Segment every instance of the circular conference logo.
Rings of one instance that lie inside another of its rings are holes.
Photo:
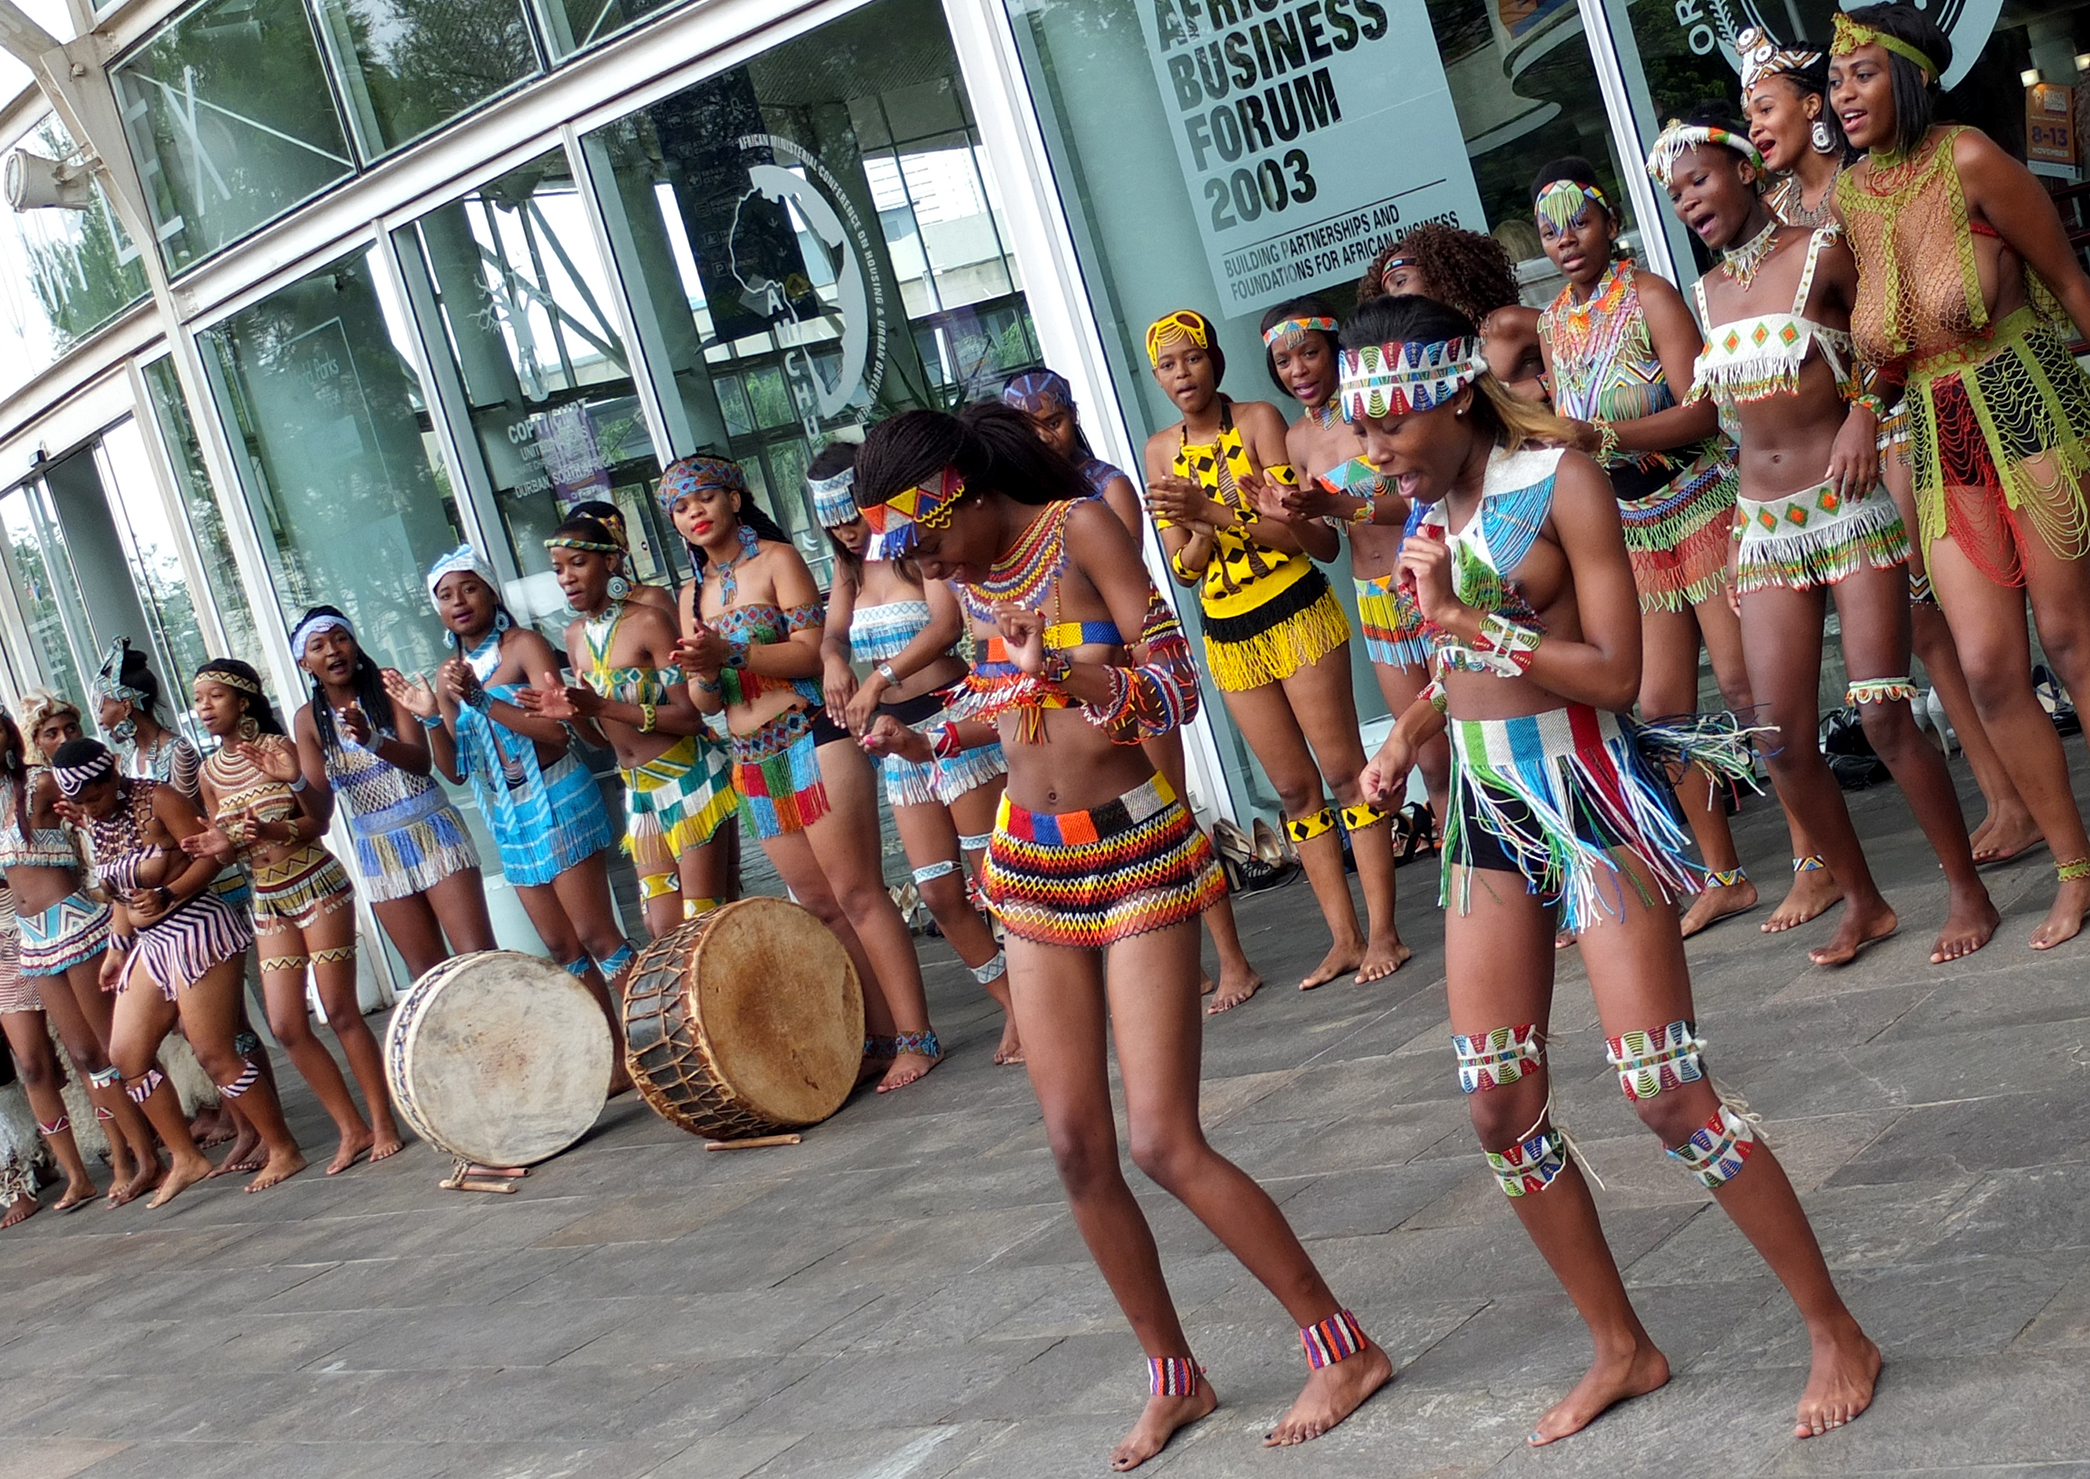
[[[1739,67],[1733,37],[1750,26],[1759,26],[1783,44],[1792,44],[1791,32],[1796,19],[1806,24],[1805,41],[1818,47],[1827,44],[1837,7],[1798,0],[1715,0],[1711,7],[1727,24],[1721,26],[1720,48],[1731,64]],[[1978,58],[2000,16],[2003,0],[1910,0],[1952,41],[1953,61],[1941,83],[1948,90],[1963,80]]]

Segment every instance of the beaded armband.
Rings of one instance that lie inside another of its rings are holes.
[[[1481,618],[1479,633],[1471,649],[1488,669],[1504,676],[1516,676],[1528,671],[1535,652],[1543,638],[1543,633],[1534,627],[1515,622],[1495,612],[1489,612]]]
[[[1418,697],[1428,702],[1439,715],[1448,714],[1448,696],[1442,680],[1433,680],[1419,692]]]
[[[932,751],[937,759],[951,759],[961,753],[963,748],[959,732],[955,723],[945,722],[936,729],[932,742]]]
[[[795,632],[823,626],[825,618],[824,602],[816,600],[791,606],[783,610],[782,618],[786,632]]]
[[[1175,731],[1197,714],[1199,699],[1197,673],[1190,646],[1173,614],[1158,599],[1151,603],[1137,643],[1145,650],[1144,660],[1132,667],[1112,666],[1106,669],[1111,691],[1104,703],[1082,705],[1084,716],[1118,744],[1136,744]]]

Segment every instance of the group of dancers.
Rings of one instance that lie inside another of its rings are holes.
[[[1827,599],[1836,599],[1852,704],[1942,865],[1949,894],[1932,961],[1982,949],[2000,923],[1976,867],[2045,841],[2058,887],[2031,945],[2058,946],[2090,915],[2090,848],[2056,731],[2034,695],[2024,602],[2063,681],[2090,694],[2090,387],[2060,331],[2090,332],[2090,285],[2038,183],[1978,132],[1931,123],[1951,43],[1918,9],[1880,4],[1839,16],[1825,52],[1745,34],[1741,99],[1668,126],[1646,168],[1720,262],[1685,292],[1620,253],[1621,212],[1584,159],[1559,160],[1533,182],[1534,224],[1567,285],[1543,312],[1521,305],[1506,254],[1488,237],[1431,224],[1381,254],[1347,319],[1306,298],[1264,316],[1265,369],[1299,414],[1224,394],[1225,357],[1210,319],[1186,308],[1153,323],[1145,350],[1181,420],[1148,439],[1140,480],[1093,455],[1066,380],[1039,370],[959,414],[908,411],[821,452],[807,485],[837,558],[827,595],[729,460],[689,456],[665,469],[658,495],[695,568],[679,594],[637,583],[614,506],[578,509],[545,543],[573,616],[561,652],[505,612],[493,573],[469,546],[435,565],[428,592],[457,649],[430,680],[381,669],[331,607],[308,613],[291,640],[313,690],[283,734],[253,668],[219,659],[195,675],[196,717],[221,745],[205,762],[168,730],[134,662],[115,661],[97,689],[113,753],[47,694],[0,730],[0,848],[22,940],[6,1025],[74,1205],[93,1191],[56,1108],[48,1038],[16,1026],[37,999],[132,1156],[127,1187],[168,1196],[208,1170],[153,1057],[176,1018],[262,1162],[257,1187],[301,1166],[241,1007],[240,962],[257,936],[270,1025],[342,1130],[333,1171],[400,1143],[354,994],[348,879],[317,839],[342,799],[366,896],[412,973],[492,942],[470,837],[429,772],[469,783],[540,937],[610,1014],[631,957],[606,885],[610,822],[574,744],[615,752],[649,932],[667,932],[732,892],[729,817],[758,840],[793,895],[837,932],[867,984],[866,1075],[896,1090],[939,1061],[912,939],[881,874],[874,788],[881,779],[922,899],[1006,1020],[995,1058],[1026,1064],[1075,1220],[1149,1359],[1149,1401],[1110,1462],[1132,1469],[1219,1400],[1177,1316],[1148,1224],[1122,1173],[1106,1054],[1115,1042],[1134,1163],[1215,1231],[1297,1324],[1310,1376],[1268,1442],[1305,1442],[1347,1418],[1394,1370],[1259,1186],[1206,1143],[1197,1114],[1202,1020],[1255,992],[1213,846],[1185,806],[1181,730],[1215,688],[1269,778],[1330,938],[1301,987],[1390,975],[1410,957],[1394,923],[1396,824],[1439,838],[1452,1053],[1488,1166],[1591,1330],[1595,1361],[1530,1434],[1542,1446],[1667,1381],[1669,1366],[1626,1293],[1573,1146],[1553,1117],[1547,1044],[1556,950],[1581,949],[1621,1090],[1673,1160],[1730,1214],[1793,1298],[1813,1347],[1794,1436],[1823,1434],[1869,1406],[1882,1359],[1838,1295],[1796,1194],[1753,1116],[1711,1077],[1682,940],[1759,902],[1727,827],[1725,796],[1764,759],[1793,834],[1791,890],[1761,927],[1775,932],[1843,906],[1814,962],[1837,967],[1898,927],[1814,739]],[[1349,621],[1322,571],[1347,533],[1366,648],[1396,724],[1367,758],[1348,676]],[[1911,650],[1920,653],[1990,806],[1970,837],[1943,761],[1912,719]],[[1146,571],[1147,521],[1202,618],[1195,647]],[[362,1091],[368,1119],[304,1019],[309,977]],[[1729,711],[1695,713],[1703,649]],[[83,832],[107,905],[89,891],[65,824]],[[1201,971],[1201,924],[1218,947],[1219,980]],[[1412,770],[1430,801],[1399,810]]]

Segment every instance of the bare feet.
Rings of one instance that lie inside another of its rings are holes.
[[[1002,1035],[992,1060],[996,1065],[1021,1065],[1025,1059],[1014,1017],[1005,1010],[1005,1020]]]
[[[1312,1371],[1301,1394],[1264,1441],[1264,1447],[1290,1446],[1316,1439],[1343,1421],[1394,1375],[1390,1358],[1376,1344],[1368,1344],[1353,1356]]]
[[[1711,885],[1699,894],[1681,920],[1682,937],[1687,939],[1721,920],[1754,908],[1761,899],[1753,882],[1745,879],[1732,885]]]
[[[335,1155],[326,1168],[325,1174],[330,1177],[339,1174],[352,1166],[373,1148],[374,1137],[368,1129],[359,1129],[355,1134],[342,1136]]]
[[[147,1205],[154,1210],[164,1205],[189,1186],[209,1177],[212,1171],[211,1163],[198,1152],[184,1154],[177,1151],[172,1166],[167,1169],[161,1179],[158,1192]]]
[[[2079,879],[2061,882],[2053,905],[2048,915],[2034,931],[2031,940],[2031,947],[2038,950],[2050,949],[2074,937],[2081,931],[2085,915],[2090,913],[2090,880]]]
[[[66,1191],[54,1205],[53,1210],[63,1213],[71,1211],[95,1199],[98,1190],[91,1179],[84,1179],[76,1183],[69,1183]]]
[[[1798,1406],[1794,1437],[1803,1440],[1852,1421],[1869,1407],[1883,1362],[1877,1346],[1851,1321],[1846,1330],[1834,1336],[1814,1340],[1810,1377]]]
[[[1251,969],[1243,967],[1238,973],[1230,973],[1223,968],[1218,988],[1208,1008],[1208,1015],[1230,1010],[1248,1001],[1264,986],[1263,978]]]
[[[1898,918],[1894,911],[1882,900],[1869,909],[1847,903],[1839,927],[1829,943],[1808,952],[1810,961],[1819,966],[1842,966],[1851,963],[1864,949],[1889,937],[1898,930]]]
[[[387,1123],[373,1125],[373,1143],[370,1156],[371,1164],[376,1163],[399,1153],[404,1149],[404,1143],[395,1125]]]
[[[1965,899],[1954,896],[1947,917],[1929,958],[1934,965],[1969,955],[1987,945],[2000,923],[2000,916],[1984,888]]]
[[[1841,888],[1827,868],[1823,867],[1797,872],[1787,896],[1760,927],[1763,932],[1772,933],[1786,931],[1817,918],[1843,897]]]
[[[260,1173],[246,1185],[245,1190],[249,1193],[257,1192],[275,1186],[306,1168],[307,1162],[296,1147],[292,1146],[289,1150],[272,1152]]]
[[[1310,990],[1333,980],[1340,975],[1358,971],[1365,962],[1366,942],[1361,939],[1336,942],[1315,970],[1299,982],[1299,990]]]
[[[897,1054],[877,1087],[877,1092],[883,1094],[902,1088],[922,1078],[941,1061],[941,1054],[933,1056],[917,1051],[908,1051]]]
[[[2020,804],[2001,809],[1992,808],[1971,836],[1972,852],[1977,865],[2008,862],[2042,843],[2043,837],[2029,813]]]
[[[1360,984],[1375,981],[1392,975],[1412,957],[1412,951],[1394,934],[1383,942],[1376,937],[1368,944],[1366,954],[1354,978]]]
[[[18,1225],[41,1210],[41,1205],[37,1196],[32,1193],[22,1193],[8,1206],[4,1216],[0,1216],[0,1229],[11,1228]]]
[[[208,1148],[227,1143],[234,1139],[237,1127],[233,1117],[221,1103],[199,1111],[189,1125],[191,1136],[199,1148]]]
[[[1527,1440],[1532,1446],[1543,1446],[1582,1430],[1614,1404],[1654,1391],[1668,1382],[1670,1373],[1666,1357],[1652,1343],[1636,1346],[1621,1356],[1600,1355],[1569,1394],[1541,1417]]]
[[[264,1163],[260,1157],[261,1143],[258,1133],[243,1126],[239,1136],[216,1168],[210,1173],[213,1177],[258,1171]]]
[[[1136,1467],[1160,1452],[1176,1431],[1210,1414],[1218,1405],[1218,1397],[1208,1383],[1200,1381],[1197,1391],[1187,1396],[1152,1396],[1131,1432],[1112,1449],[1109,1466],[1115,1471],[1123,1472]]]
[[[129,1177],[113,1182],[106,1199],[108,1206],[112,1208],[125,1205],[161,1184],[164,1173],[156,1156],[148,1163],[140,1162]],[[209,1164],[205,1159],[206,1173]],[[152,1205],[160,1204],[156,1200]]]

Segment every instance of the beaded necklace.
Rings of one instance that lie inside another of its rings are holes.
[[[984,579],[967,591],[985,598],[986,611],[975,613],[991,620],[991,606],[1008,603],[1032,610],[1064,563],[1064,529],[1071,502],[1048,505],[1025,527],[1011,547],[995,559]]]
[[[1307,415],[1316,428],[1324,430],[1333,428],[1341,418],[1339,405],[1334,400],[1319,406],[1310,406],[1306,408]]]
[[[1834,200],[1844,165],[1839,161],[1829,179],[1819,204],[1811,209],[1804,204],[1804,187],[1798,173],[1787,175],[1765,198],[1765,203],[1773,215],[1786,224],[1807,227],[1814,227],[1826,224],[1832,219]]]
[[[612,600],[601,614],[584,618],[583,635],[591,657],[592,677],[596,680],[597,692],[604,692],[611,681],[612,668],[610,661],[614,646],[614,633],[624,614],[624,602]]]
[[[711,569],[717,575],[722,606],[729,607],[736,604],[737,596],[736,572],[738,567],[758,553],[758,538],[753,529],[743,523],[737,528],[740,552],[733,560],[713,562]]]
[[[1774,213],[1755,237],[1734,250],[1723,250],[1719,269],[1746,292],[1753,283],[1754,278],[1774,249],[1781,223]]]
[[[1571,289],[1564,289],[1547,314],[1558,400],[1562,414],[1584,419],[1598,413],[1597,391],[1620,360],[1625,340],[1639,315],[1627,312],[1624,306],[1635,285],[1633,268],[1629,258],[1614,261],[1584,302],[1574,303]]]

